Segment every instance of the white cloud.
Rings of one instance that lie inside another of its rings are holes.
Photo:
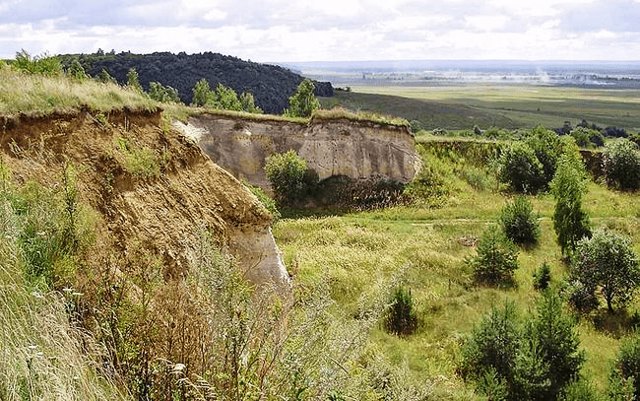
[[[372,0],[348,0],[302,1],[278,0],[252,1],[218,0],[140,1],[122,0],[81,2],[70,0],[13,0],[0,2],[0,57],[10,57],[23,47],[31,52],[93,52],[99,47],[106,50],[145,52],[159,51],[190,52],[214,51],[259,61],[409,59],[572,59],[623,59],[638,58],[640,45],[640,0],[538,0],[534,2],[519,2],[511,0],[470,1],[466,0],[442,0],[436,3],[413,0],[380,1]]]

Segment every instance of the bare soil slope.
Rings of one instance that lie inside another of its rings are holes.
[[[8,166],[17,182],[33,180],[44,184],[60,182],[65,164],[71,163],[78,172],[78,187],[81,199],[97,211],[100,224],[98,236],[123,253],[138,245],[162,257],[166,275],[183,275],[192,250],[196,246],[199,228],[206,228],[221,247],[237,257],[239,267],[246,269],[246,277],[257,283],[269,282],[279,286],[288,287],[288,278],[270,230],[271,218],[256,198],[228,173],[209,160],[194,143],[162,123],[159,113],[114,112],[107,116],[81,112],[71,114],[3,121],[0,142],[3,162]]]

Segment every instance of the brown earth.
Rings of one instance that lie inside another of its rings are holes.
[[[130,249],[141,246],[162,258],[166,274],[183,274],[198,238],[200,227],[209,230],[220,247],[237,257],[238,266],[245,269],[247,277],[257,283],[269,282],[288,289],[288,278],[270,230],[271,217],[254,196],[238,181],[204,155],[197,145],[162,121],[160,113],[112,112],[109,116],[97,115],[85,111],[74,114],[49,116],[45,118],[22,118],[18,120],[4,120],[0,141],[3,162],[9,167],[15,182],[22,183],[32,180],[48,186],[59,185],[65,164],[71,163],[78,172],[78,187],[80,199],[96,211],[99,217],[98,237],[125,255]],[[147,161],[148,167],[131,167],[141,157]]]

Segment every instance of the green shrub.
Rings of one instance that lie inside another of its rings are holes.
[[[41,55],[32,57],[31,55],[24,50],[16,53],[15,60],[11,65],[18,70],[33,74],[37,74],[51,76],[57,76],[62,74],[63,72],[62,64],[59,58],[55,56],[50,56],[46,53]]]
[[[637,400],[635,393],[634,379],[632,377],[626,378],[622,377],[620,372],[618,370],[614,369],[609,377],[609,385],[607,391],[607,401],[633,401]]]
[[[613,304],[623,307],[631,300],[640,283],[640,265],[637,256],[633,250],[629,239],[613,232],[606,230],[597,230],[590,239],[582,239],[577,246],[571,275],[586,287],[591,290],[598,286],[607,303],[608,310],[613,311]]]
[[[292,204],[302,199],[311,193],[317,183],[317,173],[314,177],[313,171],[308,170],[306,161],[299,156],[295,151],[291,150],[282,154],[276,154],[269,156],[266,160],[265,171],[274,191],[276,198],[279,202]]]
[[[572,279],[564,285],[563,292],[565,295],[570,306],[575,310],[582,313],[588,313],[598,307],[599,303],[595,293],[595,286],[590,283],[584,283],[577,279]]]
[[[569,255],[574,251],[578,241],[585,237],[589,237],[591,234],[589,218],[587,214],[582,208],[582,198],[586,190],[585,172],[582,164],[578,161],[573,153],[566,153],[560,160],[557,171],[551,184],[552,192],[556,200],[553,218],[554,226],[557,236],[557,240],[561,248],[564,255]]]
[[[477,390],[482,394],[486,396],[488,401],[504,401],[508,400],[509,392],[506,381],[498,375],[494,369],[490,368],[480,376],[477,382]]]
[[[563,150],[563,145],[559,137],[555,132],[545,129],[544,127],[538,126],[531,131],[526,138],[525,142],[533,151],[536,157],[542,166],[543,173],[543,177],[539,183],[539,189],[546,189],[553,178],[555,174],[558,162]]]
[[[606,145],[604,152],[604,173],[607,184],[611,187],[623,190],[637,190],[640,186],[640,151],[635,143],[626,139],[621,139]]]
[[[177,90],[170,86],[165,86],[160,83],[156,82],[150,82],[149,87],[149,96],[154,100],[165,103],[180,103],[180,98]]]
[[[534,273],[533,277],[535,282],[533,283],[534,289],[541,291],[546,290],[549,286],[551,279],[551,270],[549,264],[545,261]]]
[[[539,223],[536,216],[533,211],[533,207],[530,201],[525,196],[517,196],[513,203],[509,203],[503,207],[499,220],[503,230],[507,237],[516,244],[533,244],[537,243],[540,233]]]
[[[461,177],[474,189],[480,191],[487,191],[495,187],[496,183],[495,178],[490,175],[485,169],[468,165],[464,167],[460,173]]]
[[[599,395],[593,386],[588,380],[583,378],[572,382],[567,385],[564,389],[562,393],[559,398],[560,401],[598,401],[601,399]]]
[[[137,72],[135,68],[130,68],[127,73],[127,84],[126,86],[130,89],[136,92],[142,93],[144,92],[139,80],[139,75]]]
[[[450,196],[452,189],[451,181],[454,177],[454,172],[451,163],[440,155],[436,153],[435,149],[425,147],[424,145],[420,144],[417,149],[424,163],[423,167],[417,175],[405,188],[403,193],[411,202],[428,207],[437,207],[441,206],[447,202]]]
[[[508,185],[512,191],[523,193],[537,193],[544,185],[545,179],[543,166],[538,159],[534,151],[527,144],[516,142],[505,150],[500,159],[500,168],[499,177],[500,181]]]
[[[478,243],[477,250],[477,255],[466,260],[471,267],[476,281],[488,284],[513,284],[513,275],[518,266],[517,261],[518,251],[516,246],[496,227],[489,227],[483,234]]]
[[[385,319],[385,329],[390,333],[398,335],[410,335],[416,330],[418,321],[414,307],[411,291],[403,286],[399,286],[394,291],[391,304],[388,309]]]
[[[632,380],[633,392],[636,399],[640,398],[640,335],[636,333],[623,341],[618,354],[614,367],[614,371],[612,372],[612,376],[618,375],[622,385],[620,389],[624,390],[625,381],[630,379]]]

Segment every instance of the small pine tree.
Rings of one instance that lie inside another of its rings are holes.
[[[583,378],[578,380],[577,380],[570,383],[566,386],[559,398],[560,401],[599,401],[600,399],[599,395],[593,386],[590,382]]]
[[[513,284],[513,274],[518,267],[517,261],[518,253],[517,247],[496,227],[489,227],[483,234],[477,246],[477,256],[467,259],[467,263],[472,267],[476,281],[489,284]]]
[[[624,340],[620,348],[618,356],[614,367],[614,371],[612,374],[618,373],[621,379],[633,379],[633,389],[636,399],[640,398],[640,335],[636,333],[630,337]]]
[[[83,67],[77,58],[74,58],[66,71],[66,75],[76,80],[81,81],[87,79],[88,77]]]
[[[239,98],[241,105],[243,111],[251,113],[259,114],[263,113],[262,109],[256,106],[254,96],[249,92],[242,92]]]
[[[99,74],[97,76],[97,80],[103,83],[108,83],[117,84],[117,81],[111,76],[107,70],[103,68]]]
[[[537,342],[539,357],[548,371],[546,378],[550,382],[545,396],[539,399],[555,399],[568,384],[577,379],[581,368],[585,360],[584,352],[579,349],[580,340],[576,328],[576,320],[565,311],[562,301],[558,295],[547,291],[538,303],[536,314],[527,331],[527,336],[530,342]]]
[[[404,286],[400,286],[395,289],[392,299],[392,302],[387,312],[385,320],[385,328],[390,333],[398,335],[410,335],[416,330],[418,321],[416,313],[414,309],[413,298],[410,290],[405,288]]]
[[[546,290],[549,286],[551,279],[551,270],[549,264],[545,261],[534,273],[533,277],[534,279],[533,285],[535,290],[542,291]]]
[[[195,84],[192,90],[193,94],[192,103],[195,106],[201,107],[207,104],[208,99],[211,97],[211,91],[209,83],[206,79],[202,78]]]
[[[135,68],[130,68],[127,73],[127,87],[135,91],[140,93],[144,92],[139,80],[139,76]]]
[[[516,244],[535,244],[538,240],[540,233],[539,223],[533,211],[533,207],[530,201],[525,196],[517,196],[514,202],[508,204],[502,209],[499,221],[506,236]]]
[[[552,192],[556,200],[556,204],[554,212],[553,220],[558,242],[562,250],[563,255],[568,256],[574,251],[578,241],[585,237],[590,237],[591,233],[589,218],[587,214],[582,208],[582,197],[586,191],[585,176],[584,170],[574,156],[565,154],[561,158],[555,175],[551,184]]]
[[[462,348],[462,362],[461,371],[465,377],[474,378],[480,378],[487,372],[493,371],[498,378],[508,383],[512,383],[514,375],[515,360],[521,345],[521,333],[514,303],[506,303],[504,309],[493,308],[488,316],[484,317],[474,329],[470,337],[464,344]]]
[[[295,92],[289,99],[289,108],[285,110],[285,115],[292,117],[310,117],[315,110],[320,108],[320,104],[314,94],[315,86],[312,81],[308,79],[304,79],[300,84]]]

